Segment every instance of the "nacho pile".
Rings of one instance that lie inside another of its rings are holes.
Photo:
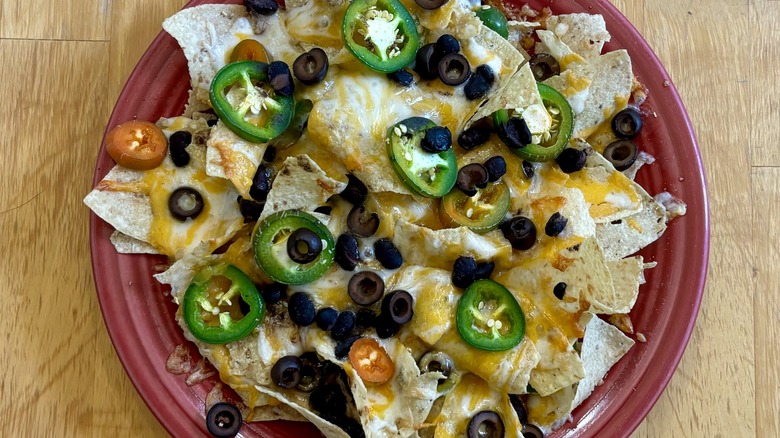
[[[602,17],[583,13],[509,22],[508,39],[485,15],[502,12],[464,0],[435,1],[295,0],[277,11],[239,5],[205,5],[182,10],[162,25],[179,42],[187,58],[192,88],[185,114],[155,122],[169,150],[150,170],[116,165],[83,201],[116,230],[111,239],[119,253],[163,254],[172,266],[154,277],[170,287],[183,333],[243,400],[245,421],[310,421],[327,437],[458,437],[486,430],[512,438],[532,429],[549,432],[564,424],[635,342],[606,319],[619,321],[626,332],[647,264],[633,253],[659,239],[672,217],[685,213],[680,201],[672,215],[633,179],[641,165],[655,161],[630,142],[631,114],[639,114],[631,59],[625,50],[601,53],[610,37]]]

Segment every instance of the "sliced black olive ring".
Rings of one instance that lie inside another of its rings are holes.
[[[296,389],[306,392],[311,392],[319,385],[322,375],[322,363],[315,352],[306,352],[299,357],[301,364],[300,373],[301,377]]]
[[[560,74],[560,66],[556,59],[552,55],[545,53],[540,53],[533,56],[529,61],[530,67],[537,82],[541,82],[546,80],[553,76]]]
[[[631,140],[618,140],[608,145],[605,149],[603,155],[618,171],[622,171],[626,170],[632,166],[638,157],[638,147]]]
[[[215,437],[232,437],[236,435],[241,427],[242,423],[242,416],[240,411],[236,406],[224,402],[220,402],[213,405],[209,410],[207,414],[206,421],[208,431]]]
[[[438,74],[443,83],[452,86],[456,86],[465,82],[470,76],[471,72],[471,68],[467,59],[462,55],[458,53],[452,53],[443,57],[438,64]]]
[[[348,284],[348,292],[353,301],[359,305],[364,306],[369,306],[380,300],[384,294],[385,284],[382,278],[376,273],[369,271],[363,271],[352,276]]]
[[[362,205],[356,205],[351,210],[347,218],[347,227],[356,235],[362,237],[369,237],[375,234],[379,226],[380,222],[379,216],[375,213],[368,214],[364,206]]]
[[[413,304],[413,298],[407,291],[401,290],[397,290],[384,297],[382,304],[382,313],[387,316],[395,323],[401,325],[408,323],[412,318],[414,313]]]
[[[204,201],[202,195],[195,189],[188,187],[180,187],[171,194],[168,201],[168,207],[171,214],[174,218],[182,222],[188,219],[194,219],[198,217],[204,208]]]
[[[289,355],[281,358],[273,365],[271,372],[271,378],[275,385],[284,389],[291,389],[297,387],[301,381],[302,375],[302,361],[296,356]]]
[[[504,236],[510,243],[514,249],[523,250],[527,250],[534,246],[536,242],[537,231],[533,222],[528,218],[521,216],[517,216],[504,223],[501,227]]]
[[[473,416],[469,422],[467,429],[467,438],[503,438],[505,431],[504,424],[499,414],[493,411],[481,411]]]
[[[327,73],[329,66],[329,61],[326,53],[321,48],[313,48],[312,50],[299,56],[295,61],[293,65],[293,72],[296,78],[302,83],[306,85],[313,85],[323,80]]]
[[[287,241],[287,252],[290,258],[295,262],[301,264],[311,263],[319,256],[323,249],[322,240],[315,232],[307,228],[299,228],[291,234]]]
[[[524,438],[544,438],[544,434],[542,430],[538,427],[532,424],[528,423],[523,425],[522,434]]]
[[[468,196],[473,196],[477,194],[477,188],[483,188],[487,186],[488,180],[488,173],[484,166],[478,163],[472,163],[461,168],[458,173],[456,183],[459,189]]]
[[[615,115],[612,120],[611,125],[613,131],[617,137],[626,139],[635,137],[641,131],[643,123],[641,116],[636,109],[630,107],[624,109]]]

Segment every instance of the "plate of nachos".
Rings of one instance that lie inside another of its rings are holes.
[[[163,30],[132,73],[108,124],[91,191],[83,201],[92,211],[91,240],[96,286],[107,328],[120,358],[140,394],[163,425],[174,435],[380,437],[620,436],[631,433],[659,397],[681,357],[696,318],[706,275],[709,230],[705,180],[693,129],[667,73],[634,28],[608,2],[476,2],[461,0],[248,1],[216,3],[195,0],[163,23]]]

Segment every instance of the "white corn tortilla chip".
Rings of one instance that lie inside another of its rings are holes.
[[[109,239],[119,254],[161,254],[152,246],[145,242],[126,235],[118,231],[114,231]]]
[[[636,256],[618,260],[607,261],[607,265],[611,274],[615,291],[615,301],[611,308],[609,313],[628,313],[633,307],[638,296],[640,285],[645,283],[643,273],[645,268],[642,256]]]
[[[428,266],[443,269],[451,269],[453,264],[458,257],[468,255],[480,261],[493,260],[499,268],[508,266],[512,249],[508,241],[497,231],[482,234],[478,234],[464,227],[435,230],[425,227],[419,226],[404,220],[396,221],[394,241],[406,262],[413,265]]]
[[[507,80],[506,84],[502,89],[491,94],[486,102],[469,121],[466,127],[481,119],[492,116],[494,112],[504,109],[511,109],[521,112],[534,105],[542,105],[542,100],[538,90],[537,83],[530,68],[530,64],[526,63],[514,74]]]
[[[437,396],[438,379],[442,376],[438,373],[421,373],[414,358],[406,347],[395,338],[377,340],[395,362],[395,373],[389,381],[380,385],[366,384],[348,362],[343,365],[350,378],[351,389],[360,417],[367,438],[402,437],[417,436],[416,430],[421,427],[428,415]]]
[[[446,395],[439,415],[434,421],[436,424],[434,438],[459,438],[468,436],[467,431],[469,422],[474,415],[481,411],[492,411],[497,412],[504,422],[505,438],[522,438],[522,426],[512,405],[507,394],[493,388],[480,378],[472,374],[466,374],[450,393]]]
[[[590,59],[600,55],[605,43],[611,41],[611,36],[607,30],[603,16],[596,14],[579,13],[553,16],[547,18],[546,22],[548,30],[552,31],[558,38],[575,52],[586,59]]]
[[[401,269],[387,282],[386,289],[391,290],[405,290],[411,294],[414,299],[414,317],[405,327],[429,345],[435,345],[454,323],[453,317],[459,295],[452,284],[451,271],[447,270],[416,266],[408,266]]]
[[[601,384],[608,371],[628,352],[635,342],[623,334],[620,330],[596,317],[592,317],[586,328],[581,350],[581,356],[585,369],[585,377],[578,383],[576,396],[573,402],[573,408],[577,406],[589,396],[595,388]]]
[[[616,111],[628,102],[633,84],[633,77],[631,60],[626,50],[617,50],[592,59],[587,63],[578,63],[571,65],[569,69],[554,77],[547,79],[544,83],[553,87],[567,98],[575,114],[575,119],[572,138],[587,138],[600,125],[611,118]]]
[[[253,182],[253,178],[268,145],[251,143],[239,137],[220,121],[212,129],[207,142],[206,171],[208,175],[227,179],[231,181],[242,197],[250,198],[249,191]]]
[[[183,50],[188,62],[192,88],[188,112],[199,111],[210,107],[209,90],[211,82],[218,71],[225,65],[234,46],[244,39],[255,39],[263,45],[273,59],[285,61],[290,66],[303,50],[293,45],[279,13],[269,16],[249,15],[244,5],[225,5],[207,4],[185,9],[163,21],[163,28],[178,41]]]
[[[274,180],[266,201],[265,207],[261,215],[260,221],[276,212],[285,210],[296,209],[307,211],[312,211],[327,201],[331,196],[339,193],[346,188],[346,184],[331,178],[307,155],[301,155],[294,157],[288,157],[284,162]]]
[[[205,147],[193,143],[186,149],[191,156],[190,165],[178,169],[167,155],[159,167],[145,172],[133,171],[116,165],[84,200],[86,205],[120,232],[133,238],[149,243],[159,252],[174,258],[180,258],[204,242],[213,250],[228,241],[243,226],[243,219],[236,201],[238,194],[227,180],[209,177],[205,173]],[[173,191],[181,187],[191,187],[198,191],[204,199],[205,206],[199,217],[182,222],[172,217],[168,209],[168,199]]]

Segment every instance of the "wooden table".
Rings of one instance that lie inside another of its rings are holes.
[[[0,163],[0,258],[7,264],[0,275],[0,305],[7,310],[0,320],[0,408],[0,430],[7,436],[165,436],[165,432],[136,393],[115,354],[102,321],[93,284],[88,243],[88,211],[81,200],[88,191],[103,129],[124,82],[165,18],[179,9],[185,0],[71,0],[56,2],[40,0],[0,0],[0,84],[2,156]],[[698,322],[683,360],[664,395],[634,435],[638,437],[675,436],[780,436],[780,297],[777,236],[780,221],[780,81],[776,80],[780,56],[780,0],[615,0],[616,5],[628,16],[656,51],[679,88],[697,130],[709,180],[712,212],[712,250],[708,285]]]

